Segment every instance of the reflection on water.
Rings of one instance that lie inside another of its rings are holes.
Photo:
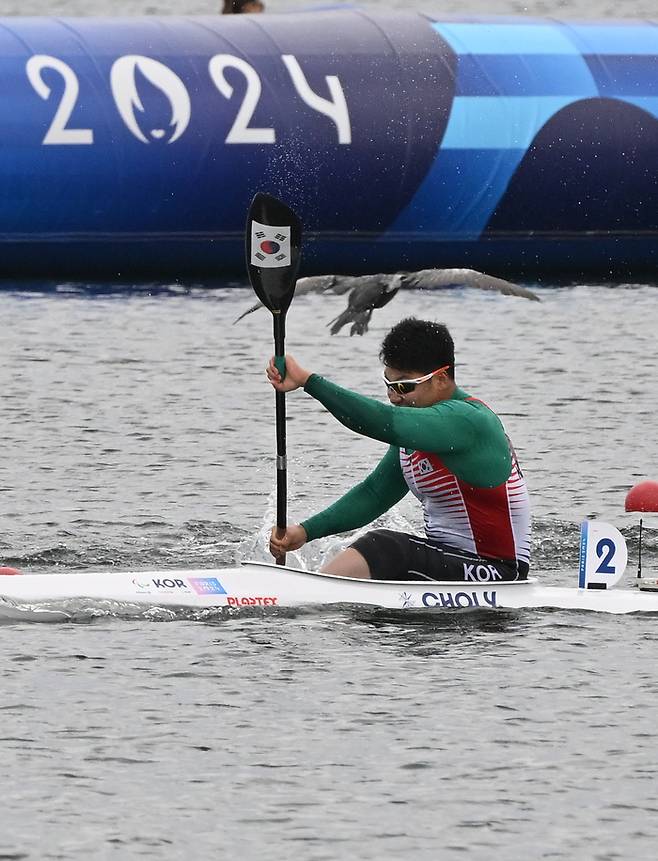
[[[360,608],[353,611],[354,618],[373,626],[384,635],[388,641],[401,637],[405,644],[428,647],[435,643],[438,655],[445,642],[453,642],[457,636],[462,641],[474,641],[478,639],[478,634],[514,633],[530,623],[523,618],[529,613],[533,616],[533,611],[524,611],[500,609],[492,610],[462,610],[446,612],[445,610],[425,609],[394,610],[371,608]]]

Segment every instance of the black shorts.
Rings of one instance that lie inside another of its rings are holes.
[[[368,532],[350,545],[366,559],[373,579],[411,581],[463,581],[473,583],[492,583],[527,579],[529,566],[524,561],[485,558],[431,539],[385,529],[379,529]]]

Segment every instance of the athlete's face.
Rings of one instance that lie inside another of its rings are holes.
[[[448,377],[446,368],[441,368],[431,374],[422,371],[414,370],[407,371],[385,366],[384,375],[389,401],[395,406],[420,407],[428,407],[440,401],[450,397],[454,389],[454,382]],[[412,391],[403,391],[412,387],[407,385],[388,385],[403,382],[415,384]]]

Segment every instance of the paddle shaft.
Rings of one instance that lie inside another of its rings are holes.
[[[275,362],[283,380],[285,376],[285,316],[294,294],[301,253],[302,225],[298,217],[286,204],[269,194],[258,192],[254,197],[249,208],[245,238],[245,249],[247,268],[250,282],[258,298],[273,315]],[[287,530],[287,482],[285,393],[277,391],[275,395],[277,456],[276,460],[277,488],[276,536],[281,539]],[[285,565],[285,554],[275,561],[280,565]]]
[[[285,393],[276,391],[275,396],[277,458],[276,462],[277,476],[277,511],[276,518],[277,536],[282,537],[286,530],[287,524],[287,488],[286,433],[286,410]],[[275,356],[275,362],[281,374],[285,377],[285,313],[279,312],[273,313]],[[285,565],[286,559],[285,554],[275,560],[278,565]]]

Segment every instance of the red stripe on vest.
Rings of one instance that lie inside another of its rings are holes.
[[[475,487],[457,479],[465,504],[475,540],[477,551],[481,555],[505,559],[513,559],[516,555],[514,536],[510,517],[507,484],[492,488]]]

